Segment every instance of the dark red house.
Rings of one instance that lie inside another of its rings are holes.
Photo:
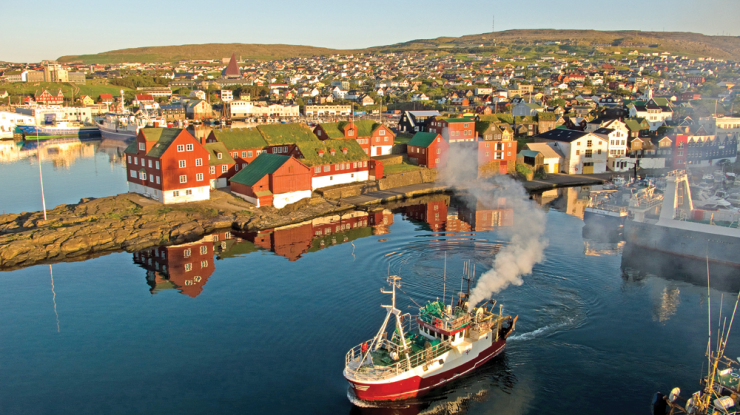
[[[205,200],[210,198],[209,171],[209,153],[187,130],[172,128],[145,128],[140,131],[136,139],[125,149],[129,191],[138,193],[166,204]]]
[[[445,167],[446,159],[449,146],[446,140],[442,139],[441,135],[437,133],[417,132],[412,139],[407,145],[407,151],[409,160],[418,165],[433,168]]]
[[[293,203],[304,198],[310,198],[312,191],[312,170],[297,159],[292,157],[275,154],[263,153],[245,168],[231,178],[231,192],[258,206],[273,206],[281,208],[288,204]]]

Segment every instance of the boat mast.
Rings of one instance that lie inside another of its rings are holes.
[[[400,319],[401,311],[396,308],[396,287],[400,287],[400,277],[396,275],[388,277],[389,282],[392,286],[392,291],[386,291],[381,288],[381,293],[392,295],[392,305],[380,305],[384,308],[388,309],[388,313],[382,329],[378,334],[379,337],[384,330],[387,322],[391,314],[395,314],[396,326],[398,330],[405,355],[408,367],[411,368],[409,353],[407,352],[408,348],[406,341],[402,323]],[[375,342],[377,343],[377,338]]]
[[[447,303],[446,302],[446,250],[445,253],[444,269],[443,280],[443,304]]]

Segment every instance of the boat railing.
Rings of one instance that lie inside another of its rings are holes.
[[[628,210],[626,206],[622,206],[618,205],[603,203],[594,203],[596,204],[591,204],[589,207],[596,209],[604,210],[612,212],[627,213]]]
[[[391,378],[418,366],[432,363],[442,355],[450,350],[451,346],[449,341],[444,341],[420,351],[407,357],[405,352],[396,344],[387,340],[384,340],[379,343],[380,347],[393,352],[398,353],[396,363],[387,366],[377,365],[372,361],[372,356],[368,356],[363,359],[362,348],[362,344],[354,347],[348,352],[345,358],[345,369],[354,379],[358,380],[373,381]],[[368,340],[368,345],[373,340]]]

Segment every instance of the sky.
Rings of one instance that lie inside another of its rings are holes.
[[[37,0],[30,11],[27,3],[20,1],[7,2],[3,6],[3,39],[0,43],[0,61],[33,62],[67,55],[90,54],[132,47],[212,43],[244,43],[308,45],[341,49],[351,49],[393,44],[411,40],[485,33],[491,32],[494,14],[496,31],[539,28],[560,29],[628,30],[697,32],[712,35],[740,36],[740,0],[623,0],[619,3],[600,0],[573,0],[566,3],[541,0],[530,0],[525,3],[471,0],[459,3],[435,0],[383,0],[342,3],[324,0],[303,1],[283,0],[272,2],[245,0],[225,0],[210,2],[188,0],[172,1],[131,0],[123,2],[104,2],[88,0],[70,0],[62,3],[50,0]]]

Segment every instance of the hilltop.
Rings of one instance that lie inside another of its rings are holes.
[[[687,32],[598,31],[594,30],[518,29],[499,32],[463,36],[413,40],[396,44],[353,50],[345,50],[299,45],[269,44],[212,44],[144,47],[116,50],[94,54],[61,56],[58,61],[66,63],[76,62],[105,64],[127,62],[170,62],[185,59],[220,59],[234,54],[244,59],[277,60],[286,58],[364,52],[423,51],[455,51],[475,49],[502,54],[513,54],[529,56],[563,50],[583,53],[597,49],[604,51],[631,50],[658,52],[666,51],[675,54],[697,57],[709,57],[721,59],[740,60],[740,37],[728,36],[708,36],[703,34]],[[547,42],[561,42],[554,45],[543,45]]]
[[[94,54],[61,56],[57,61],[65,63],[79,62],[87,64],[92,63],[106,64],[128,62],[170,62],[185,59],[219,59],[230,56],[233,52],[237,56],[245,59],[276,60],[292,57],[307,57],[319,55],[328,55],[340,53],[352,53],[352,50],[338,50],[318,47],[298,45],[270,44],[242,44],[238,43],[224,44],[199,44],[172,46],[153,46],[116,50]]]
[[[721,59],[740,60],[740,37],[732,36],[708,36],[703,34],[687,32],[602,31],[593,30],[519,29],[457,37],[441,37],[434,39],[422,39],[384,46],[371,48],[371,50],[388,52],[395,51],[462,49],[474,48],[492,50],[498,53],[510,52],[525,55],[532,53],[546,53],[551,50],[562,49],[570,51],[589,51],[597,48],[608,51],[616,50],[665,51],[675,54],[697,57],[709,57]],[[543,45],[547,42],[560,42],[560,45]]]

